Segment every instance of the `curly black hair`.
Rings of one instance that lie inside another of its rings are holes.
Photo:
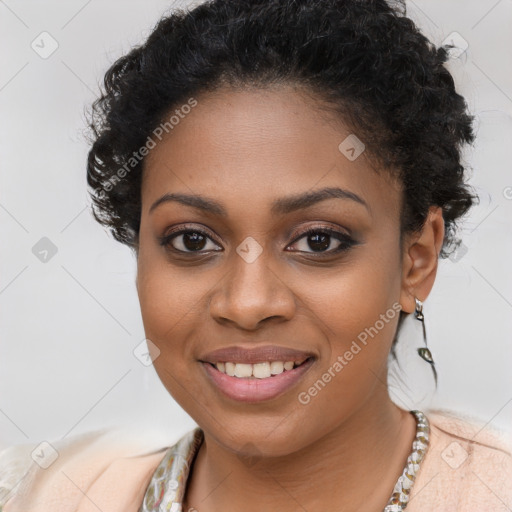
[[[300,86],[329,102],[365,143],[368,154],[383,166],[398,173],[404,189],[402,220],[402,233],[418,230],[424,225],[430,205],[442,206],[445,225],[445,237],[441,257],[459,243],[455,238],[455,224],[477,200],[464,182],[464,168],[461,162],[461,145],[474,142],[473,117],[468,114],[465,99],[456,92],[452,76],[443,64],[448,58],[446,47],[435,47],[406,15],[405,2],[391,4],[383,0],[211,0],[188,10],[177,10],[160,20],[145,42],[117,60],[105,74],[103,94],[92,104],[89,126],[92,130],[92,146],[88,155],[87,176],[95,219],[110,230],[115,239],[137,249],[141,211],[141,188],[145,148],[156,128],[165,124],[170,112],[181,105],[193,105],[193,96],[228,85],[240,88],[250,86],[263,87],[275,84],[291,84]]]
[[[463,97],[456,92],[452,76],[444,65],[449,55],[446,45],[436,48],[407,16],[404,1],[366,0],[211,0],[189,9],[179,9],[161,18],[145,42],[117,60],[105,74],[103,93],[93,104],[89,121],[93,143],[88,156],[87,177],[96,220],[109,229],[116,239],[137,251],[141,210],[141,188],[145,153],[161,125],[173,129],[168,119],[172,111],[181,117],[196,103],[195,96],[227,86],[237,88],[291,85],[302,88],[329,105],[366,145],[367,156],[397,176],[403,185],[401,234],[419,230],[424,225],[430,205],[442,206],[445,226],[445,237],[440,257],[446,257],[460,242],[455,239],[456,223],[478,199],[464,182],[464,167],[461,162],[462,144],[474,142],[473,121]]]

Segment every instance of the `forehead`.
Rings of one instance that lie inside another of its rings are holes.
[[[269,210],[275,199],[328,187],[341,187],[363,198],[375,215],[396,214],[400,195],[398,186],[386,171],[377,173],[363,151],[356,159],[349,159],[343,148],[353,142],[353,135],[337,116],[319,108],[318,103],[309,95],[290,87],[281,87],[272,89],[224,90],[197,96],[197,105],[180,116],[178,121],[156,144],[145,159],[142,195],[143,215],[164,193],[198,194],[219,199],[233,215],[240,212]]]

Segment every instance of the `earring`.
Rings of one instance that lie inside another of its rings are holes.
[[[415,311],[415,318],[422,323],[423,336],[425,345],[425,347],[418,348],[418,353],[421,358],[430,364],[433,372],[436,384],[437,386],[437,373],[432,355],[427,345],[426,332],[424,319],[423,308],[423,302],[415,297],[415,304],[416,302]]]

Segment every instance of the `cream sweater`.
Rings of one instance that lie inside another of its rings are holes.
[[[80,435],[65,441],[52,442],[60,455],[46,470],[31,460],[31,453],[36,445],[9,448],[0,453],[0,512],[137,512],[154,471],[168,448],[152,446],[150,440],[132,437],[119,431],[105,430]],[[431,425],[430,446],[423,461],[411,494],[406,512],[512,512],[512,440],[500,432],[474,420],[469,421],[440,410],[425,411]],[[47,458],[51,447],[42,448]]]

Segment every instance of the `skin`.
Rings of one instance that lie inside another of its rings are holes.
[[[343,355],[358,335],[399,302],[405,312],[414,312],[414,297],[425,300],[433,285],[444,234],[441,209],[432,207],[422,232],[407,235],[400,246],[400,221],[401,187],[387,172],[375,173],[365,153],[350,162],[337,148],[351,131],[333,115],[319,110],[316,100],[293,87],[258,90],[222,90],[197,97],[198,104],[146,157],[142,190],[142,210],[138,253],[137,287],[146,335],[161,351],[153,364],[168,392],[204,431],[205,439],[191,470],[183,507],[199,511],[328,510],[382,512],[407,459],[415,433],[414,417],[391,402],[387,387],[387,359],[398,320],[397,313],[339,373],[306,406],[298,401],[298,393],[311,387]],[[246,404],[227,399],[211,384],[197,359],[206,352],[233,345],[249,348],[272,344],[312,351],[318,359],[295,387],[273,400]],[[349,199],[332,198],[292,213],[277,216],[269,211],[273,200],[325,187],[342,187],[360,196],[369,208]],[[150,212],[151,205],[165,193],[203,194],[223,204],[228,214],[224,217],[175,202],[165,202]],[[300,234],[307,227],[328,228],[351,235],[357,244],[337,254],[333,252],[341,243],[333,236],[326,254]],[[197,256],[187,238],[180,234],[165,248],[157,238],[186,223],[189,230],[201,229],[209,235]],[[262,254],[250,265],[235,250],[250,235],[262,246]],[[189,253],[172,252],[173,246]]]

